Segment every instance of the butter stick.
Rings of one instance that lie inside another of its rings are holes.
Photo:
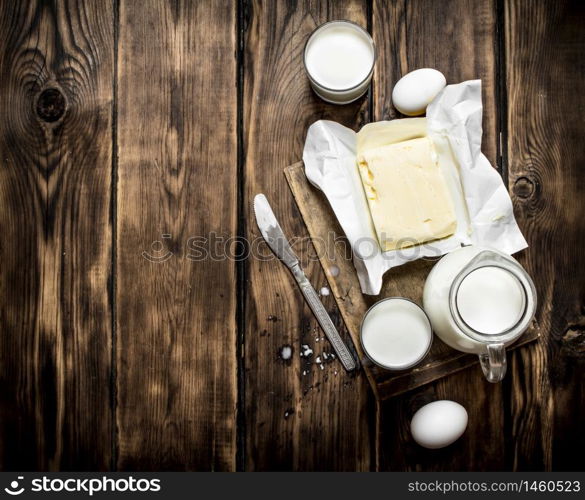
[[[437,161],[437,157],[431,139],[426,136],[358,151],[358,167],[381,248],[385,251],[403,248],[450,236],[455,232],[457,223],[452,200],[445,180]]]

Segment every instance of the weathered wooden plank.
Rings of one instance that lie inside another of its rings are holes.
[[[112,111],[114,47],[112,3],[72,1],[58,2],[1,2],[0,7],[0,102],[4,118],[0,126],[0,226],[1,238],[0,314],[2,329],[0,344],[0,470],[104,470],[110,468],[112,425],[110,378],[111,340],[111,298],[108,293],[111,270],[112,229],[110,216],[112,148]]]
[[[482,148],[492,162],[496,159],[497,139],[495,64],[496,7],[494,1],[452,0],[437,2],[426,0],[411,2],[400,1],[390,3],[374,0],[372,33],[381,54],[374,77],[374,120],[388,119],[397,116],[390,99],[394,83],[406,72],[423,67],[431,67],[441,70],[446,76],[449,84],[477,78],[482,78],[484,102],[484,134]],[[504,426],[502,385],[491,385],[484,380],[478,367],[474,367],[388,401],[380,406],[379,429],[379,465],[382,470],[469,470],[500,469],[504,464],[504,441],[485,437],[500,435]],[[438,453],[426,451],[415,444],[410,436],[409,423],[415,410],[427,401],[444,398],[458,401],[466,407],[470,416],[469,426],[465,437],[453,447]]]
[[[356,378],[347,375],[337,361],[320,366],[314,360],[331,349],[291,277],[281,263],[274,260],[262,261],[253,255],[246,267],[247,279],[245,349],[245,418],[246,430],[245,457],[247,470],[368,470],[371,466],[370,428],[367,421],[372,414],[371,399],[363,373]],[[356,0],[348,2],[255,2],[245,5],[244,97],[245,209],[246,230],[254,252],[270,253],[263,243],[253,243],[261,236],[254,221],[251,204],[254,195],[261,192],[266,194],[288,237],[296,238],[294,247],[300,255],[307,274],[317,290],[327,283],[307,239],[307,234],[283,175],[283,168],[301,158],[306,129],[318,118],[334,119],[357,129],[367,118],[367,98],[343,107],[326,104],[313,95],[303,69],[302,54],[306,39],[317,25],[331,19],[346,18],[367,26],[365,2]],[[348,338],[332,298],[323,296],[323,301],[344,336]],[[286,345],[292,346],[292,359],[279,360],[279,350]],[[314,352],[311,358],[299,357],[302,345],[308,345]]]
[[[170,2],[122,0],[120,4],[118,75],[118,144],[119,164],[117,244],[117,419],[119,443],[118,467],[122,469],[159,470],[231,470],[235,469],[237,376],[236,333],[236,269],[234,260],[226,257],[226,239],[237,234],[237,179],[236,4],[231,2]]]
[[[585,209],[582,176],[582,163],[585,152],[583,133],[585,50],[585,7],[582,2],[560,1],[538,2],[516,0],[505,3],[506,79],[508,110],[508,158],[509,180],[517,217],[531,247],[522,257],[522,262],[535,279],[540,304],[537,316],[546,341],[511,356],[509,385],[511,420],[506,435],[509,468],[522,469],[582,470],[585,465],[582,450],[585,445],[585,435],[582,424],[585,418],[585,398],[582,384],[585,374],[585,320],[584,311],[585,259],[583,251],[585,244]]]

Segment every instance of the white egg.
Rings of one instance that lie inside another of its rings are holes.
[[[418,444],[426,448],[433,449],[443,448],[451,444],[459,438],[464,432],[467,426],[468,420],[468,416],[467,412],[463,406],[455,402],[447,400],[440,400],[428,404],[419,409],[415,414],[411,422],[411,432],[414,439]]]
[[[406,115],[413,116],[419,115],[425,113],[426,108],[446,85],[446,79],[444,75],[437,70],[429,68],[422,68],[408,73],[397,82],[392,93],[392,100],[395,107],[402,113]]]

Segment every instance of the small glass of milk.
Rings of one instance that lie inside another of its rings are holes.
[[[325,23],[314,30],[306,43],[304,53],[304,65],[312,87],[316,94],[324,100],[334,104],[346,104],[354,101],[363,95],[368,89],[372,76],[376,54],[374,42],[369,33],[358,25],[349,21],[339,20]]]
[[[374,364],[389,370],[404,370],[412,367],[419,363],[426,355],[431,347],[432,339],[432,329],[430,321],[423,309],[415,303],[408,299],[399,297],[390,297],[382,300],[373,305],[366,313],[361,324],[360,337],[363,350],[366,355]]]

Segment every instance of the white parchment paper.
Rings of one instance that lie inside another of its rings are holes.
[[[311,125],[308,131],[303,154],[306,175],[310,182],[324,192],[352,248],[354,263],[363,293],[374,295],[380,294],[383,274],[391,268],[419,258],[443,255],[464,245],[474,244],[490,247],[512,254],[528,246],[514,218],[511,200],[500,176],[481,152],[482,124],[481,80],[475,80],[447,86],[427,108],[427,132],[433,141],[438,154],[439,165],[444,174],[453,199],[458,223],[456,233],[448,238],[403,249],[384,252],[380,249],[356,163],[356,132],[333,121],[320,120]]]

